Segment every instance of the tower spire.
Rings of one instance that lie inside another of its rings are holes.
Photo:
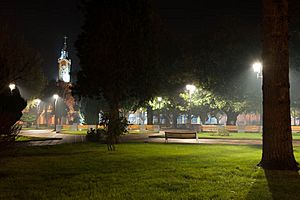
[[[64,36],[64,44],[62,50],[61,49],[61,54],[60,59],[68,59],[67,43],[67,41],[68,37],[66,36]]]
[[[68,38],[65,34],[64,39],[64,43],[63,50],[66,51],[67,49],[67,40]]]

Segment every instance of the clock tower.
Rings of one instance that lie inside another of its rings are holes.
[[[66,83],[70,83],[71,79],[71,74],[70,76],[71,68],[71,60],[68,55],[67,46],[67,38],[65,35],[64,39],[64,43],[63,47],[61,51],[61,54],[58,60],[58,81],[61,81]]]

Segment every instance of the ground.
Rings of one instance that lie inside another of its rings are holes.
[[[50,146],[32,147],[25,147],[1,153],[0,166],[0,199],[297,199],[300,195],[299,174],[290,172],[280,173],[273,171],[264,171],[256,166],[261,156],[261,146],[255,145],[214,145],[138,143],[123,144],[117,145],[117,152],[108,152],[105,145],[90,143],[79,143]],[[298,146],[295,150],[296,158],[300,156]]]

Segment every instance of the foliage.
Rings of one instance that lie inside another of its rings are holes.
[[[98,125],[99,123],[99,115],[101,111],[106,110],[107,110],[107,104],[103,98],[98,98],[98,99],[86,97],[82,97],[80,103],[80,111],[82,112],[84,119],[84,123],[91,125]]]
[[[87,131],[87,133],[86,137],[87,141],[98,142],[103,142],[105,135],[107,135],[107,133],[105,129],[95,129],[91,128],[91,129]]]
[[[1,26],[0,31],[0,89],[1,94],[10,83],[14,83],[25,91],[22,95],[27,98],[30,98],[34,96],[38,96],[40,92],[44,85],[45,79],[41,69],[42,64],[41,59],[37,53],[33,50],[29,48],[23,40],[18,37],[16,33],[12,32],[4,22],[0,21]]]
[[[36,114],[27,113],[23,113],[22,117],[21,117],[20,121],[25,122],[28,124],[30,124],[36,121],[37,117]]]
[[[124,121],[120,116],[119,109],[136,109],[152,98],[157,92],[160,83],[163,79],[162,69],[170,64],[171,57],[165,47],[170,48],[169,39],[166,35],[160,20],[148,0],[130,0],[100,1],[92,0],[84,3],[83,8],[85,16],[83,31],[79,36],[76,45],[82,70],[78,74],[78,80],[73,92],[81,96],[96,97],[103,96],[108,105],[109,118],[108,129],[109,139],[114,140],[123,130],[117,130]]]
[[[26,106],[26,101],[21,97],[19,92],[17,88],[11,91],[8,87],[6,90],[2,90],[2,93],[0,93],[0,123],[1,121],[0,128],[0,146],[4,146],[12,143],[16,140],[15,139],[21,128],[21,126],[15,124],[20,119],[22,115],[22,111]]]
[[[104,127],[104,131],[106,139],[108,150],[113,151],[115,150],[115,144],[119,142],[118,141],[119,136],[125,133],[127,133],[128,122],[126,118],[124,117],[120,117],[116,118],[110,117],[111,113],[101,113],[101,115],[100,126]]]

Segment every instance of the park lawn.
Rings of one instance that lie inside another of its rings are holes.
[[[65,134],[80,135],[86,135],[87,133],[87,129],[83,129],[75,131],[74,131],[67,129],[62,129],[60,132],[60,133]]]
[[[16,140],[17,142],[21,142],[36,141],[42,141],[46,140],[53,139],[53,138],[36,137],[22,136],[18,135],[20,136],[17,136]]]
[[[214,138],[231,139],[262,139],[262,133],[243,133],[245,132],[237,133],[231,132],[230,131],[229,136],[221,136],[217,135],[217,133],[207,133],[200,132],[202,133],[198,133],[198,137],[201,138]],[[300,140],[300,133],[293,133],[293,139],[296,140]]]
[[[76,144],[35,147],[27,147],[8,152],[1,153],[0,162],[0,199],[137,199],[242,199],[298,199],[300,195],[299,175],[291,172],[279,173],[275,171],[265,172],[256,166],[261,156],[260,146],[202,145],[156,144],[119,144],[116,152],[108,152],[105,145],[88,143],[84,144]],[[295,148],[295,154],[298,159],[300,155],[300,148]]]
[[[158,133],[158,131],[146,130],[129,130],[128,133],[131,134],[145,134],[154,133]]]

